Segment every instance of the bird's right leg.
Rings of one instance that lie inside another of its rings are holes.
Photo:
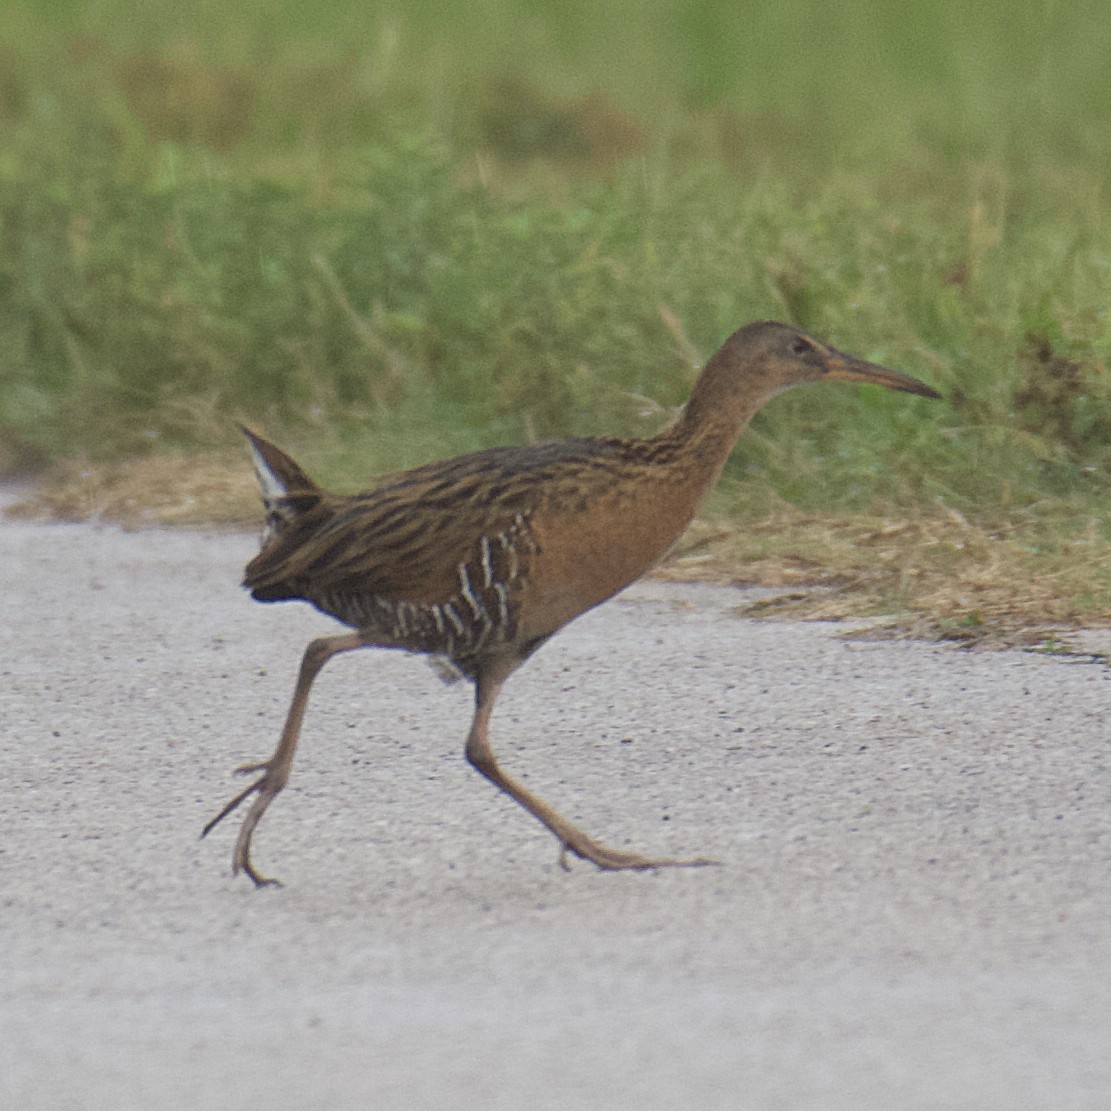
[[[509,672],[480,674],[476,682],[475,711],[466,745],[466,757],[473,767],[530,813],[554,834],[560,845],[560,865],[567,869],[567,853],[589,861],[602,870],[640,870],[667,867],[685,867],[711,865],[718,862],[707,858],[676,859],[648,857],[638,853],[614,849],[596,841],[560,814],[547,803],[503,771],[499,766],[489,743],[488,726],[494,703]]]
[[[237,768],[237,774],[263,773],[257,780],[233,798],[202,830],[202,838],[252,794],[256,795],[242,823],[233,854],[233,875],[243,870],[258,887],[280,882],[260,875],[252,865],[250,857],[251,839],[256,826],[270,804],[285,786],[288,781],[311,687],[323,666],[335,655],[374,643],[358,633],[321,638],[311,641],[304,654],[291,704],[276,750],[266,762]]]

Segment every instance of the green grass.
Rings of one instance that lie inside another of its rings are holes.
[[[763,5],[484,0],[476,5],[336,3],[315,9],[283,0],[247,0],[237,5],[59,1],[5,6],[0,19],[0,465],[227,446],[237,417],[304,445],[324,477],[389,470],[472,447],[572,433],[654,431],[690,389],[690,347],[704,358],[738,325],[760,316],[791,320],[849,350],[925,378],[947,395],[943,404],[849,388],[799,391],[773,403],[734,455],[722,508],[745,517],[785,500],[803,510],[949,507],[984,521],[1050,519],[1066,504],[1106,533],[1111,466],[1111,81],[1111,11],[1099,1],[1026,6],[929,0],[917,5],[803,2]]]

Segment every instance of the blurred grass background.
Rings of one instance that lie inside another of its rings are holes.
[[[778,512],[953,516],[1056,568],[1082,557],[1087,575],[1070,596],[1088,621],[1111,611],[1107,502],[1111,489],[1111,69],[1111,11],[1102,0],[1005,5],[998,0],[895,2],[788,0],[780,3],[542,0],[370,2],[41,0],[0,10],[0,469],[227,449],[242,418],[299,449],[321,477],[351,489],[361,478],[470,448],[566,434],[654,432],[683,400],[702,359],[738,325],[761,316],[791,320],[843,348],[922,377],[946,393],[942,404],[850,388],[798,391],[773,403],[737,449],[713,508],[744,525]]]

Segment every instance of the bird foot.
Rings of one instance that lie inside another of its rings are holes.
[[[720,861],[710,858],[675,859],[671,858],[650,858],[637,853],[615,850],[599,843],[583,834],[562,839],[558,865],[565,871],[571,871],[568,853],[592,863],[601,870],[646,870],[668,867],[698,867],[719,865]]]
[[[279,880],[261,875],[252,865],[250,857],[251,839],[255,828],[270,803],[284,787],[284,780],[273,774],[269,762],[240,766],[234,774],[263,773],[260,777],[228,802],[219,813],[204,826],[201,835],[202,840],[213,828],[253,794],[257,795],[242,823],[233,853],[232,871],[233,877],[242,871],[248,876],[257,888],[282,885]]]

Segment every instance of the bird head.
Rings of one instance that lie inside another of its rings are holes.
[[[886,368],[840,351],[791,326],[775,322],[759,322],[745,326],[732,336],[725,346],[737,345],[737,353],[747,362],[760,365],[765,383],[777,393],[800,384],[821,381],[849,381],[876,384],[887,388],[934,398],[941,397],[935,390],[907,374]]]
[[[709,360],[692,393],[687,412],[689,419],[708,419],[714,412],[726,420],[746,420],[772,398],[798,385],[823,381],[845,381],[869,383],[926,397],[939,398],[937,391],[911,376],[844,353],[789,325],[770,321],[749,323],[736,331]]]

